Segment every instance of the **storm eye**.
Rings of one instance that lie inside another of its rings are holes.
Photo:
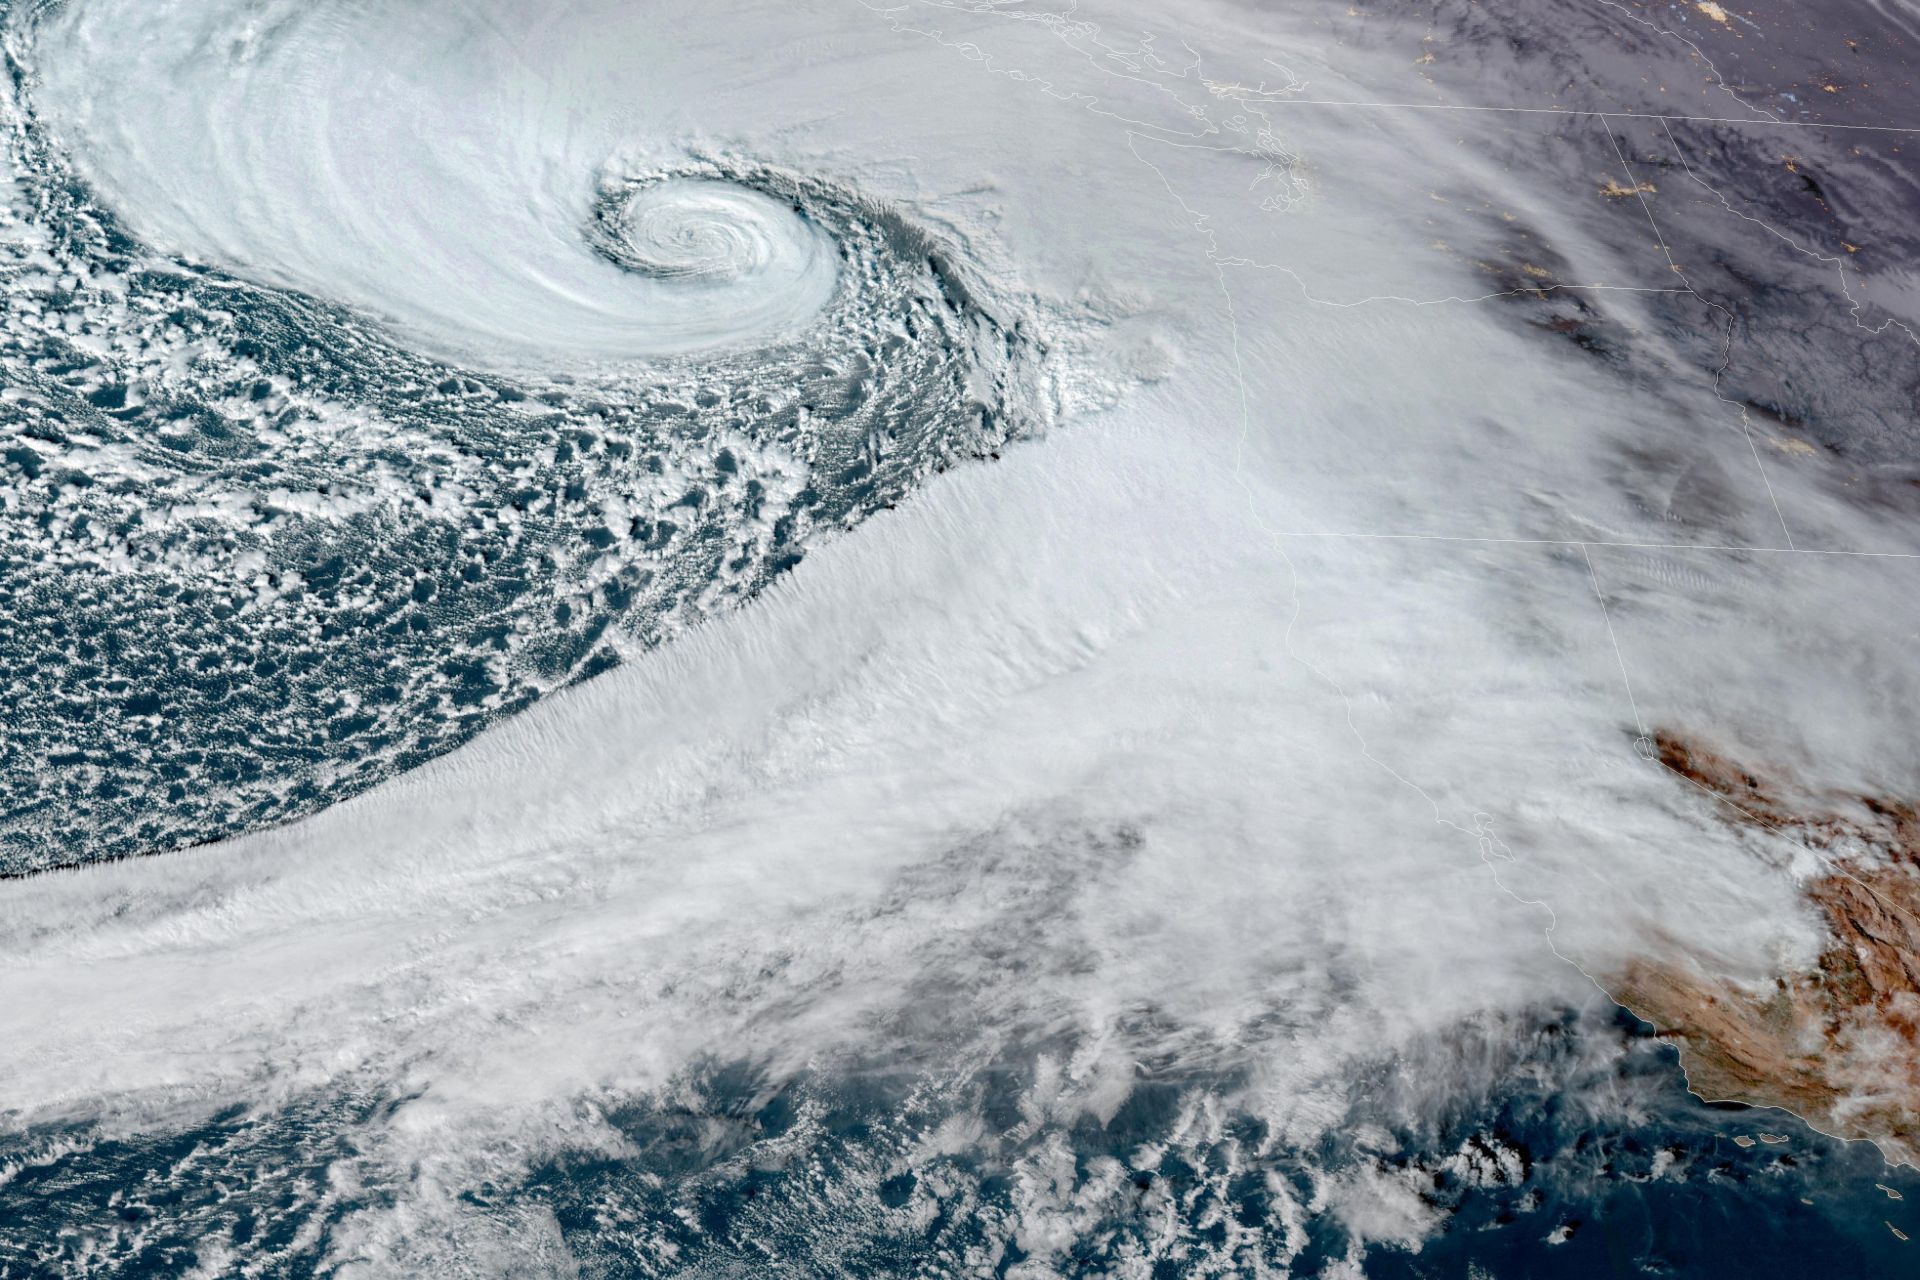
[[[604,195],[596,210],[592,240],[596,249],[615,263],[646,278],[712,285],[746,282],[768,289],[789,285],[817,264],[823,247],[819,233],[805,222],[799,205],[785,204],[746,186],[712,179],[671,177],[650,181],[634,181]]]

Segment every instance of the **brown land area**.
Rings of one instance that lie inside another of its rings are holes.
[[[1803,890],[1827,927],[1828,944],[1810,969],[1778,975],[1768,990],[1707,973],[1683,953],[1634,961],[1613,983],[1614,997],[1678,1045],[1692,1089],[1705,1098],[1789,1108],[1825,1132],[1875,1141],[1892,1161],[1920,1167],[1920,812],[1910,802],[1872,795],[1810,796],[1672,732],[1655,737],[1657,760],[1677,777],[1714,797],[1720,820],[1804,845],[1819,854],[1825,870],[1804,883]]]

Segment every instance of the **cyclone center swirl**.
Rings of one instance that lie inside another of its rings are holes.
[[[0,367],[13,402],[0,455],[9,483],[0,518],[0,682],[15,721],[0,782],[0,873],[14,874],[201,843],[300,816],[452,748],[492,722],[746,600],[802,558],[812,540],[898,501],[924,476],[1034,429],[1050,414],[1041,349],[1015,300],[996,297],[965,266],[965,254],[899,211],[829,180],[734,155],[696,156],[657,170],[599,180],[572,269],[593,288],[538,299],[537,314],[578,317],[594,344],[629,341],[633,356],[581,364],[553,355],[556,321],[507,362],[450,359],[359,308],[173,255],[145,242],[100,196],[75,151],[35,107],[32,16],[12,15],[0,127],[13,172],[0,272],[15,324],[0,336]]]
[[[602,194],[594,213],[595,247],[612,262],[645,277],[722,284],[748,278],[789,287],[803,276],[831,270],[831,247],[824,237],[793,209],[752,188],[702,178],[669,176],[628,181]]]

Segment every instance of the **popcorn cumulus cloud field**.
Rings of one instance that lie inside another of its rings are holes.
[[[0,1270],[19,1275],[1502,1275],[1896,1270],[1908,1254],[1920,1094],[1913,462],[1912,179],[1890,90],[1805,91],[1788,12],[1574,8],[937,3],[455,5],[68,2],[9,10],[1,597],[9,659],[0,888]],[[1886,67],[1901,17],[1861,10],[1858,57]]]

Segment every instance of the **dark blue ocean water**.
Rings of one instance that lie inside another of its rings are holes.
[[[612,386],[478,374],[410,353],[364,316],[150,252],[89,191],[33,110],[30,68],[15,51],[6,61],[5,134],[19,215],[44,236],[45,261],[9,240],[0,260],[11,325],[0,338],[0,631],[0,874],[163,850],[291,819],[427,759],[543,696],[675,631],[748,599],[828,534],[907,496],[920,478],[1026,430],[1004,372],[1031,341],[963,283],[930,238],[830,187],[752,171],[734,176],[793,196],[845,246],[846,293],[809,344],[637,374]],[[372,1079],[296,1099],[132,1125],[0,1125],[0,1276],[316,1275],[355,1255],[358,1224],[397,1212],[464,1225],[421,1244],[447,1274],[532,1274],[541,1251],[591,1276],[1324,1275],[1351,1256],[1369,1277],[1902,1277],[1919,1273],[1920,1178],[1776,1113],[1706,1106],[1687,1094],[1671,1053],[1625,1016],[1603,1028],[1550,1017],[1511,1048],[1505,1066],[1413,1119],[1380,1102],[1392,1068],[1353,1083],[1354,1112],[1312,1143],[1289,1143],[1244,1099],[1251,1071],[1149,1062],[1114,1115],[1032,1123],[1024,1109],[1041,1045],[962,1072],[857,1058],[784,1079],[751,1062],[709,1063],[662,1096],[578,1098],[569,1117],[610,1143],[539,1131],[440,1194],[402,1157],[393,1120],[413,1100]],[[1666,233],[1705,291],[1740,317],[1736,346],[1676,300],[1664,337],[1703,368],[1723,364],[1726,391],[1844,457],[1907,466],[1914,455],[1910,376],[1857,336],[1845,305],[1779,273],[1798,266],[1761,233],[1742,245],[1671,220]],[[1772,135],[1687,120],[1664,129],[1619,126],[1633,160],[1668,183],[1676,147],[1796,236],[1873,226],[1875,254],[1913,256],[1912,166],[1878,154],[1849,171],[1843,146],[1808,137],[1789,181]],[[1371,8],[1350,38],[1392,40],[1409,20],[1502,56],[1456,64],[1537,89],[1606,79],[1603,53],[1557,46],[1560,12],[1536,5]],[[1629,369],[1629,336],[1596,309],[1519,291],[1537,337]],[[1414,1243],[1357,1242],[1341,1191],[1373,1179],[1409,1192],[1425,1226]],[[1817,41],[1758,54],[1758,40],[1715,55],[1799,82],[1819,71]],[[1905,53],[1880,41],[1861,52],[1879,109],[1899,110]],[[72,337],[112,313],[129,343],[113,355]],[[1776,4],[1768,29],[1838,28],[1839,18]],[[184,378],[157,372],[187,346],[200,353]]]
[[[0,290],[11,318],[0,337],[0,706],[0,875],[166,850],[289,820],[447,751],[502,717],[748,598],[799,561],[813,537],[848,529],[955,461],[986,454],[1033,426],[1017,385],[1035,345],[969,286],[943,246],[908,220],[823,181],[750,165],[701,173],[775,194],[822,228],[841,252],[838,294],[806,335],[757,350],[649,362],[598,377],[483,374],[417,355],[364,315],[146,249],[95,196],[35,111],[24,38],[8,53],[0,132],[16,177],[11,210],[30,233],[0,243]]]
[[[464,1233],[491,1243],[467,1256],[433,1231],[435,1269],[529,1274],[538,1245],[592,1276],[725,1275],[847,1276],[1052,1275],[1318,1275],[1350,1256],[1373,1278],[1894,1277],[1916,1274],[1916,1247],[1893,1232],[1920,1233],[1920,1173],[1889,1170],[1872,1147],[1826,1139],[1781,1113],[1705,1105],[1686,1093],[1671,1052],[1624,1012],[1610,1025],[1584,1025],[1571,1015],[1544,1022],[1506,1047],[1507,1065],[1489,1085],[1410,1125],[1366,1101],[1393,1091],[1384,1065],[1377,1090],[1360,1088],[1349,1120],[1303,1148],[1289,1145],[1253,1112],[1234,1108],[1231,1074],[1145,1070],[1115,1115],[1033,1126],[1021,1104],[1033,1082],[1033,1058],[1011,1057],[960,1078],[870,1068],[776,1080],[747,1063],[710,1064],[662,1098],[583,1098],[571,1117],[597,1135],[583,1146],[559,1137],[437,1201],[453,1214],[493,1228]],[[108,1139],[77,1125],[0,1138],[0,1161],[15,1170],[0,1191],[0,1276],[177,1276],[212,1255],[266,1276],[321,1275],[356,1215],[414,1202],[418,1171],[379,1160],[385,1129],[406,1099],[334,1094],[259,1113],[232,1111],[174,1131]],[[1316,1189],[1361,1176],[1392,1177],[1414,1187],[1431,1225],[1417,1244],[1356,1244],[1337,1204],[1316,1206]],[[1036,1242],[1036,1205],[1059,1193],[1075,1200],[1072,1231]],[[958,1115],[969,1120],[969,1141],[929,1141]],[[1196,1102],[1216,1104],[1216,1122],[1195,1126]]]

